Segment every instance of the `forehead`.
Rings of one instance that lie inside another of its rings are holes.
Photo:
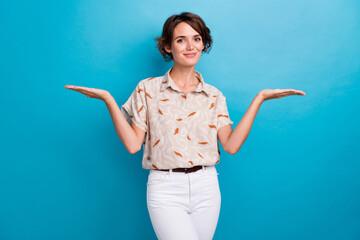
[[[189,24],[185,22],[181,22],[175,27],[173,35],[174,35],[174,38],[181,35],[184,36],[188,35],[191,36],[199,34],[196,30],[192,28]]]

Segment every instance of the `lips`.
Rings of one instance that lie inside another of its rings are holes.
[[[196,53],[191,53],[187,54],[183,54],[187,57],[192,57],[196,56]]]

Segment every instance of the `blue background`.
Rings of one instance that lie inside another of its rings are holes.
[[[252,0],[216,2],[183,0],[176,3],[158,0],[148,1],[34,1],[0,1],[0,77],[1,81],[0,106],[1,155],[0,168],[0,239],[12,240],[23,239],[156,239],[146,207],[146,184],[148,171],[141,168],[142,151],[133,155],[129,154],[117,136],[109,113],[103,102],[63,88],[67,84],[107,89],[121,106],[126,101],[139,81],[148,77],[162,76],[173,64],[165,62],[156,48],[155,37],[161,34],[163,24],[170,15],[190,11],[200,15],[210,28],[214,43],[210,54],[204,54],[195,68],[202,73],[206,82],[219,88],[227,98],[229,113],[235,127],[258,92],[266,88],[293,88],[305,91],[307,96],[294,96],[268,101],[261,106],[248,139],[237,154],[231,156],[221,149],[222,157],[217,167],[222,197],[221,213],[214,239],[273,240],[333,239],[350,240],[360,239],[359,91],[360,63],[360,2],[355,0],[332,0],[270,1]]]

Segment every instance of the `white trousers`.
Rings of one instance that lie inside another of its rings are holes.
[[[218,180],[218,174],[215,166],[203,166],[203,168],[195,172],[188,173],[168,171],[169,172],[150,169],[148,177],[147,188],[147,205],[151,221],[158,240],[211,240],[215,232],[220,212],[221,198]]]

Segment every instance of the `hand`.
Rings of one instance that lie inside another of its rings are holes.
[[[81,86],[67,85],[64,87],[67,89],[71,89],[73,90],[81,93],[88,97],[92,98],[96,98],[105,101],[105,98],[109,96],[110,94],[108,91],[100,89],[84,87]]]
[[[280,98],[292,95],[302,95],[302,96],[306,95],[305,92],[299,90],[291,89],[264,89],[258,93],[258,95],[262,101],[262,102],[268,100],[273,99]]]

